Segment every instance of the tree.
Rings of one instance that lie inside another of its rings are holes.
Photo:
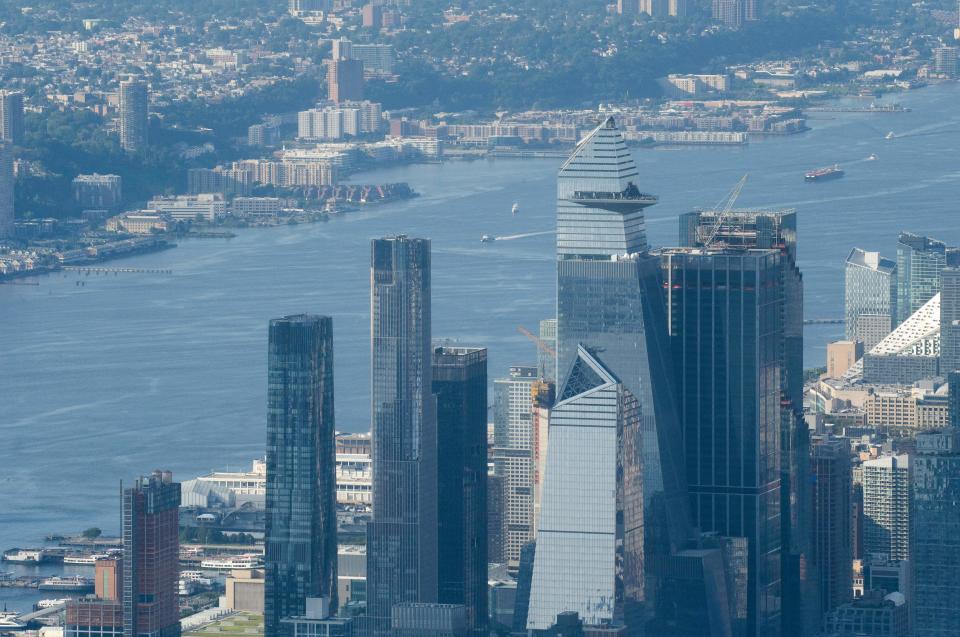
[[[101,536],[102,532],[101,528],[94,527],[90,527],[83,531],[82,535],[85,539],[92,540],[97,538]]]

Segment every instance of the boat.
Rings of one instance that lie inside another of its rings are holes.
[[[41,564],[50,561],[50,556],[42,549],[20,549],[16,548],[3,552],[3,560],[9,562],[23,564]]]
[[[894,139],[896,136],[894,132],[893,131],[889,131],[885,137],[886,140]]]
[[[94,554],[92,555],[69,555],[64,557],[64,564],[81,565],[96,565],[97,560],[112,557],[108,554]]]
[[[870,154],[866,159],[866,161],[874,161],[878,159],[876,154]]]
[[[840,178],[845,174],[843,170],[836,163],[835,165],[810,171],[805,174],[805,180],[810,182],[817,181]]]
[[[518,203],[515,202],[512,207],[510,212],[514,215],[516,215],[519,211],[519,207]]]
[[[26,628],[26,624],[19,620],[19,615],[15,612],[4,610],[0,612],[0,632],[15,630],[22,630]]]
[[[41,610],[64,605],[72,600],[72,598],[59,598],[57,599],[43,599],[38,601],[34,604],[36,610]]]
[[[202,569],[213,570],[255,569],[262,566],[262,559],[260,555],[254,554],[245,554],[247,555],[215,557],[202,560],[200,565]]]
[[[45,591],[63,591],[86,592],[90,591],[94,589],[94,584],[91,579],[82,577],[77,575],[66,577],[54,576],[41,581],[38,586],[38,590]]]
[[[486,243],[494,242],[495,241],[495,237],[486,234],[481,236],[481,242]]]

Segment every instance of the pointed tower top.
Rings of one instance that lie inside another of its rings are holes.
[[[557,402],[558,404],[597,389],[611,386],[620,382],[615,375],[607,369],[582,345],[578,345],[577,355],[565,380]]]

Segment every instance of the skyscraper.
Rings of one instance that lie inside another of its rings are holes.
[[[846,440],[826,437],[815,440],[811,447],[811,466],[814,521],[812,543],[812,561],[819,573],[820,612],[826,613],[850,600],[852,592],[852,502],[852,472],[850,447]]]
[[[917,435],[917,453],[911,460],[912,477],[910,539],[911,592],[909,599],[912,618],[911,623],[915,637],[960,637],[960,623],[958,617],[960,606],[960,552],[957,545],[960,540],[960,507],[956,506],[960,498],[960,429],[948,428],[941,431]]]
[[[747,539],[747,611],[745,634],[751,637],[772,636],[781,634],[781,474],[780,459],[783,316],[782,256],[779,250],[737,250],[724,247],[663,249],[662,258],[679,399],[680,420],[685,444],[687,481],[695,524],[704,531],[735,538]]]
[[[120,97],[119,101],[120,117],[120,145],[126,152],[140,152],[146,149],[148,143],[149,107],[148,89],[146,82],[136,79],[131,79],[120,82]]]
[[[947,372],[948,388],[948,397],[950,424],[951,427],[960,428],[960,371]]]
[[[14,234],[15,211],[14,200],[13,147],[10,142],[0,141],[0,239],[12,238]]]
[[[609,370],[585,349],[580,346],[551,414],[550,437],[539,531],[537,537],[527,628],[533,630],[548,630],[563,612],[576,611],[586,625],[625,625],[636,630],[643,598],[643,481],[639,407],[635,398]]]
[[[956,261],[958,256],[956,251],[947,247],[943,242],[927,237],[903,232],[899,235],[897,247],[897,324],[901,323],[911,316],[940,291],[940,273],[943,267],[960,265]]]
[[[864,515],[864,555],[881,554],[893,562],[909,558],[909,455],[891,455],[864,462],[862,468]]]
[[[539,334],[540,346],[538,349],[538,367],[540,377],[545,380],[555,382],[557,381],[557,359],[556,355],[557,333],[557,319],[545,319],[540,321],[539,326]]]
[[[940,375],[946,376],[951,372],[960,369],[960,268],[950,267],[941,271],[940,330]]]
[[[180,504],[180,484],[173,482],[170,472],[155,471],[151,476],[137,479],[135,486],[123,491],[122,531],[123,551],[122,615],[124,637],[180,637],[178,585],[179,544],[178,525],[178,508]]]
[[[558,375],[569,372],[581,344],[602,359],[604,365],[640,403],[643,435],[644,504],[646,525],[646,551],[665,555],[689,541],[691,529],[676,408],[659,261],[648,253],[643,209],[656,203],[657,197],[639,191],[639,171],[613,118],[607,118],[582,140],[558,173],[557,233],[558,269],[557,294],[557,327]]]
[[[338,104],[345,101],[360,101],[364,99],[364,89],[363,62],[355,59],[335,57],[328,61],[327,78],[328,98]]]
[[[484,629],[487,623],[487,488],[487,350],[482,348],[440,347],[433,349],[433,392],[437,399],[438,495],[438,603],[465,605],[467,613],[467,625],[472,632],[485,635]]]
[[[367,526],[368,563],[367,610],[369,623],[375,635],[389,635],[391,611],[396,603],[437,601],[437,454],[436,403],[432,392],[431,337],[430,240],[399,236],[373,240],[371,246],[371,401],[373,453],[373,517]]]
[[[264,624],[266,637],[277,637],[291,634],[291,626],[281,622],[284,618],[305,616],[308,598],[329,598],[331,610],[337,607],[337,563],[333,354],[332,318],[310,315],[295,315],[271,320],[269,326],[269,352],[266,460],[267,466],[266,503]]]
[[[533,419],[534,407],[532,391],[538,379],[537,368],[528,366],[511,366],[508,377],[494,380],[494,445],[492,453],[496,473],[504,479],[506,506],[505,510],[507,535],[504,551],[507,563],[516,566],[519,561],[521,548],[531,539],[533,508],[533,479],[534,475],[533,454],[534,434]]]
[[[854,248],[847,258],[845,268],[845,336],[848,341],[863,341],[865,351],[869,351],[893,329],[897,314],[897,273],[896,264],[893,260],[882,257],[878,252],[867,252],[859,248]]]
[[[9,142],[14,145],[19,145],[23,143],[24,121],[23,93],[18,91],[5,91],[0,92],[0,139]]]

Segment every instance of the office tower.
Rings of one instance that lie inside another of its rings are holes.
[[[123,548],[122,616],[124,637],[180,637],[178,588],[179,543],[178,528],[178,508],[180,504],[180,484],[173,482],[170,472],[155,471],[150,477],[137,479],[134,487],[123,490],[122,534]]]
[[[9,142],[14,145],[19,145],[23,143],[24,121],[23,93],[18,91],[0,91],[0,139]]]
[[[940,327],[940,375],[945,376],[954,371],[960,369],[960,268],[954,267],[948,267],[941,272]]]
[[[943,45],[933,49],[933,69],[935,73],[951,78],[957,77],[957,70],[958,50],[956,47]]]
[[[487,621],[487,530],[486,525],[487,423],[487,350],[482,348],[435,347],[433,351],[432,387],[437,402],[438,512],[438,601],[442,604],[458,604],[467,607],[467,624],[471,631],[483,634]]]
[[[695,523],[702,531],[747,540],[747,616],[744,631],[750,637],[781,634],[781,554],[782,550],[780,438],[781,434],[781,372],[784,337],[782,308],[784,301],[782,256],[779,250],[738,250],[722,247],[665,249],[661,252],[679,399],[680,418],[686,452],[687,480]]]
[[[580,346],[551,413],[550,434],[541,519],[538,531],[527,625],[528,630],[549,630],[560,613],[577,611],[586,625],[624,625],[636,630],[644,597],[643,554],[643,478],[639,404],[614,374],[584,348]]]
[[[337,607],[337,565],[333,348],[332,318],[312,315],[294,315],[271,320],[269,326],[267,428],[264,628],[266,637],[276,637],[292,634],[290,625],[281,623],[284,618],[305,616],[307,598],[328,598],[333,609]]]
[[[120,144],[123,150],[130,152],[141,152],[147,148],[149,119],[148,108],[149,101],[147,83],[141,80],[133,79],[120,82],[120,97],[119,101],[120,115]]]
[[[783,622],[787,634],[803,634],[820,625],[820,613],[809,602],[816,599],[816,579],[810,569],[802,568],[802,562],[809,561],[812,518],[812,504],[809,486],[809,432],[803,416],[803,276],[797,264],[797,216],[794,210],[726,210],[702,210],[680,215],[680,242],[682,246],[702,248],[706,246],[742,251],[776,249],[781,253],[780,285],[783,297],[780,314],[783,337],[780,362],[781,419],[780,423],[781,491],[782,576],[784,605]]]
[[[859,341],[836,341],[827,345],[827,376],[831,378],[840,378],[863,357],[864,350],[863,343]]]
[[[638,190],[639,173],[615,120],[610,116],[581,141],[558,174],[557,234],[558,268],[557,293],[557,371],[562,377],[569,373],[580,344],[602,357],[605,366],[641,403],[644,458],[644,501],[647,538],[646,549],[665,555],[682,546],[690,539],[691,529],[683,465],[683,453],[678,429],[671,362],[658,258],[648,254],[643,209],[656,203],[656,197]]]
[[[371,241],[371,400],[373,455],[373,516],[367,527],[368,564],[367,593],[368,621],[374,635],[389,635],[391,614],[394,604],[437,601],[437,440],[435,399],[432,394],[431,331],[430,241],[401,235]]]
[[[811,467],[814,523],[812,530],[812,561],[819,573],[820,612],[825,613],[850,600],[852,593],[852,555],[851,544],[853,535],[851,510],[852,478],[851,455],[848,441],[829,437],[815,439],[811,447]]]
[[[862,468],[864,515],[864,554],[868,556],[879,553],[894,562],[909,558],[909,457],[905,455],[891,455],[864,462]]]
[[[845,272],[845,336],[848,341],[863,341],[865,351],[869,351],[887,335],[895,327],[894,323],[897,315],[897,270],[895,261],[880,256],[879,252],[867,252],[859,248],[853,248],[846,261]]]
[[[327,78],[328,98],[338,104],[344,101],[359,101],[363,100],[364,87],[363,64],[360,60],[342,58],[340,59],[334,58],[328,61]]]
[[[10,142],[0,141],[0,240],[13,238],[15,226],[14,186],[15,182],[13,170],[13,146]]]
[[[504,549],[504,558],[507,563],[516,566],[519,560],[521,548],[531,539],[533,508],[533,479],[534,475],[533,456],[533,404],[532,390],[538,379],[537,368],[526,366],[512,366],[507,377],[494,381],[494,446],[492,454],[496,474],[504,479],[506,506],[505,512],[507,537]]]
[[[960,428],[960,371],[952,371],[947,374],[948,388],[948,406],[950,422],[950,427]]]
[[[948,428],[942,431],[918,434],[916,455],[912,457],[910,541],[911,592],[909,599],[914,637],[960,637],[960,552],[957,545],[960,540],[960,507],[956,506],[960,498],[960,429]]]
[[[545,319],[540,321],[539,326],[539,335],[540,345],[538,348],[538,371],[540,378],[548,381],[557,382],[557,358],[556,354],[557,340],[557,319]]]
[[[897,324],[901,323],[916,312],[940,291],[940,272],[944,267],[959,265],[956,261],[956,252],[948,248],[943,242],[927,237],[904,232],[899,235],[897,247]]]

